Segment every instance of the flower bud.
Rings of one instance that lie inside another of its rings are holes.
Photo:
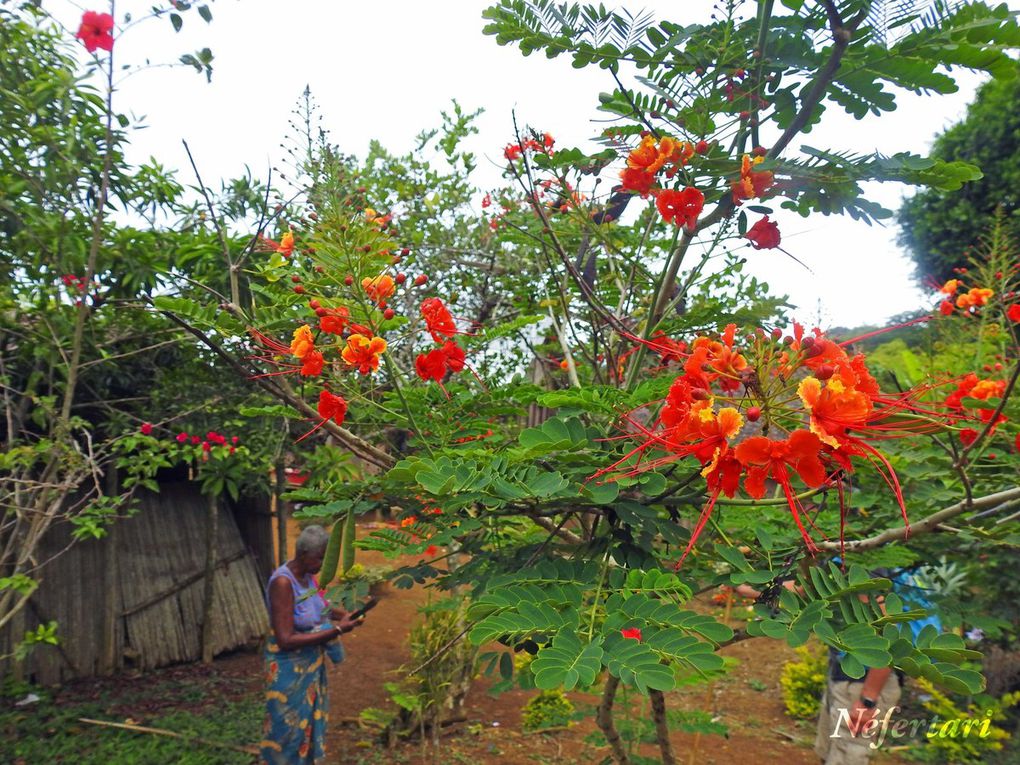
[[[830,379],[833,375],[835,371],[834,367],[829,364],[822,364],[815,372],[815,377],[820,380],[823,381]]]
[[[751,406],[746,411],[746,416],[747,420],[751,422],[755,422],[759,420],[761,415],[761,408],[757,406]]]

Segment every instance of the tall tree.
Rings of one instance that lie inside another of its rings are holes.
[[[984,177],[966,184],[959,190],[948,192],[932,188],[920,191],[904,203],[898,214],[900,228],[899,243],[907,249],[916,263],[919,278],[942,281],[951,277],[953,267],[965,265],[968,249],[976,243],[981,233],[991,228],[997,208],[1002,208],[1008,225],[1015,229],[1020,226],[1020,111],[1015,107],[1020,100],[1020,77],[993,79],[980,89],[965,118],[938,137],[933,147],[932,156],[947,161],[962,161],[976,165],[981,169]]]

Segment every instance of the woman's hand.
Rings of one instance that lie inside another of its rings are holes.
[[[359,616],[354,618],[346,614],[334,622],[335,626],[343,633],[349,632],[359,626],[363,623],[363,617]]]

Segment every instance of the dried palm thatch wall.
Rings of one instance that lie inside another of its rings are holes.
[[[131,669],[144,670],[200,658],[206,501],[193,484],[172,483],[163,485],[159,494],[143,494],[138,513],[115,524],[107,538],[75,544],[42,571],[40,585],[19,623],[0,634],[0,655],[8,655],[26,630],[51,620],[57,620],[60,646],[38,646],[18,672],[25,678],[48,684]],[[218,534],[214,618],[214,650],[218,653],[256,641],[267,631],[267,619],[262,590],[263,573],[242,537],[232,511],[221,503]],[[57,528],[45,539],[45,553],[68,546],[68,529]],[[15,669],[11,661],[0,665],[0,675]]]

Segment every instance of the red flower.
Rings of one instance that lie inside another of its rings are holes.
[[[656,205],[664,220],[673,223],[678,226],[684,225],[693,231],[704,204],[704,195],[697,189],[689,186],[682,190],[663,190],[657,196]]]
[[[432,297],[422,302],[420,310],[428,330],[436,342],[442,342],[443,338],[450,338],[457,334],[456,324],[450,312],[439,298]]]
[[[150,423],[146,422],[146,423],[142,424],[140,428],[140,432],[144,435],[150,435],[152,431],[153,427]]]
[[[441,349],[437,348],[425,354],[419,354],[416,359],[415,364],[416,372],[421,379],[426,381],[431,380],[441,383],[447,372],[446,358]]]
[[[180,432],[176,438],[177,442],[182,444],[187,442],[190,436],[185,432]]]
[[[333,309],[325,309],[326,313],[320,317],[319,327],[322,332],[330,334],[340,335],[350,322],[350,310],[344,306]]]
[[[642,634],[640,628],[626,628],[620,630],[622,637],[626,639],[634,639],[640,642],[642,639]]]
[[[623,190],[640,194],[642,198],[646,198],[655,185],[655,175],[640,168],[625,167],[620,174],[621,182],[621,186]]]
[[[324,362],[324,358],[321,352],[313,350],[306,355],[302,360],[302,365],[300,371],[301,376],[316,376],[322,373]]]
[[[979,434],[977,430],[969,428],[965,428],[960,431],[959,438],[961,443],[965,446],[970,446],[977,438]]]
[[[768,216],[764,216],[747,231],[746,238],[750,240],[755,249],[770,249],[778,247],[781,240],[781,236],[777,224],[770,221]]]
[[[199,436],[195,435],[191,437],[191,441],[192,445],[197,445],[201,442],[201,438]]]
[[[112,33],[114,21],[110,14],[87,11],[83,13],[80,26],[75,38],[81,40],[89,53],[93,52],[98,48],[108,51],[112,51],[114,39]]]
[[[491,195],[487,193],[483,198],[481,204],[482,209],[485,209],[491,206],[492,201],[491,199]]]
[[[1011,305],[1007,310],[1006,313],[1008,319],[1012,322],[1020,322],[1020,303]]]
[[[954,310],[954,306],[952,302],[948,301],[942,301],[940,304],[938,309],[941,314],[947,316],[952,314]]]
[[[522,148],[520,144],[508,144],[504,150],[504,155],[507,160],[512,161],[518,159],[522,153]]]
[[[332,420],[338,425],[342,425],[347,411],[347,402],[341,397],[333,394],[326,390],[321,390],[317,410],[320,417],[325,421]]]

